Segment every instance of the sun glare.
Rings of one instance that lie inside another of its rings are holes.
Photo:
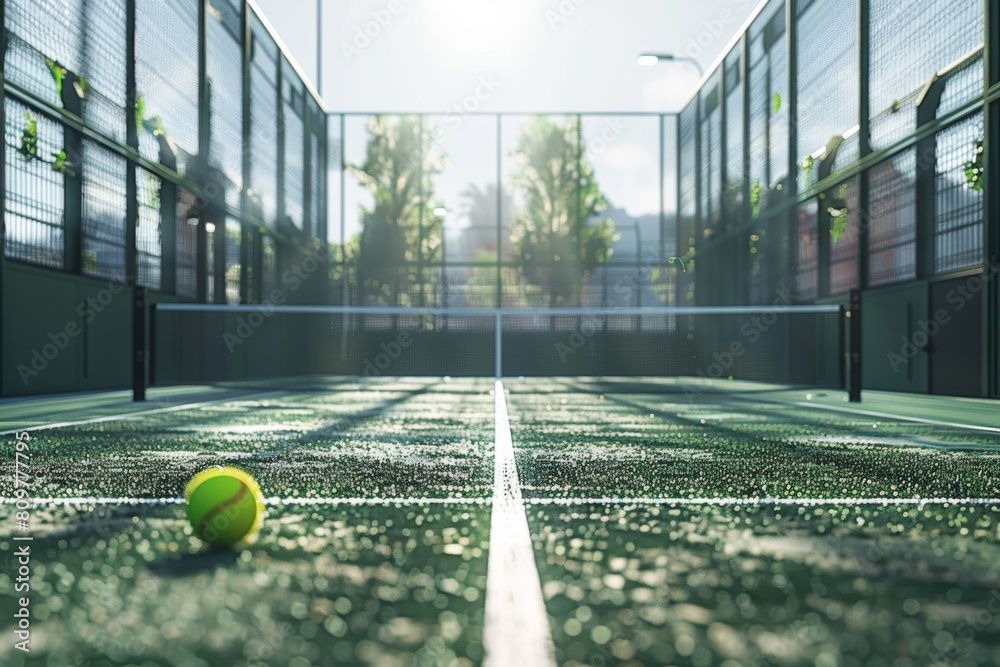
[[[426,44],[436,52],[443,62],[455,67],[491,67],[508,66],[519,59],[528,49],[538,12],[530,13],[528,5],[524,0],[509,0],[505,2],[490,0],[436,0],[427,4],[428,10],[428,38]]]

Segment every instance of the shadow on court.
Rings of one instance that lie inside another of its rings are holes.
[[[210,548],[194,553],[182,554],[160,559],[151,563],[148,568],[149,572],[157,576],[167,578],[178,578],[230,567],[236,564],[240,557],[240,551],[231,549],[219,549]]]

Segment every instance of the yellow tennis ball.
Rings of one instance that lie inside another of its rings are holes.
[[[205,470],[195,475],[188,484],[184,493],[187,504],[187,516],[199,538],[211,544],[219,546],[231,546],[249,541],[260,527],[263,514],[262,494],[256,481],[245,472],[236,468],[219,466]]]

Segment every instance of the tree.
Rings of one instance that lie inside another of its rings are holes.
[[[614,225],[610,218],[600,216],[608,204],[597,183],[593,169],[580,150],[580,121],[578,117],[564,125],[541,115],[526,122],[517,144],[511,153],[515,166],[511,182],[523,198],[524,206],[510,218],[510,233],[515,252],[514,262],[530,283],[548,287],[553,304],[564,305],[575,303],[578,299],[581,286],[592,270],[610,259],[614,237]]]
[[[497,263],[505,259],[497,252],[497,224],[503,212],[514,209],[514,200],[508,191],[501,192],[501,212],[497,212],[498,200],[498,186],[492,183],[482,188],[472,183],[462,192],[463,202],[463,213],[470,219],[471,227],[467,232],[473,240],[475,266],[470,269],[467,285],[467,299],[470,305],[478,307],[497,307],[497,280],[501,280],[503,293],[502,304],[509,307],[548,306],[546,295],[540,287],[530,284],[519,267],[504,267],[498,272]]]
[[[361,302],[411,306],[411,294],[403,287],[419,282],[422,295],[426,281],[433,279],[434,271],[421,276],[417,266],[441,261],[442,220],[427,211],[434,208],[432,176],[441,172],[446,163],[446,156],[435,150],[432,139],[434,127],[417,117],[375,115],[369,122],[369,140],[364,162],[359,165],[347,165],[374,199],[371,208],[361,207],[362,228],[357,266]]]

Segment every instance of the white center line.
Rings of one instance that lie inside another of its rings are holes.
[[[523,501],[516,466],[503,385],[498,379],[495,386],[495,465],[485,605],[484,647],[485,651],[484,663],[486,667],[555,667],[554,648]]]

